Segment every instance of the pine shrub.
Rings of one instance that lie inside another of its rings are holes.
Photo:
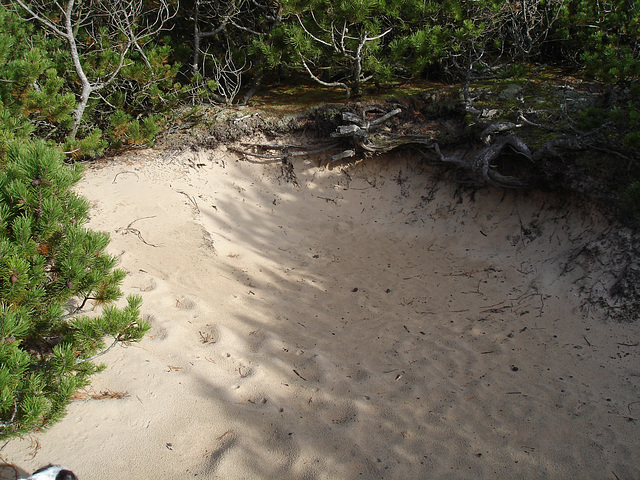
[[[129,296],[124,307],[117,307],[114,302],[123,296],[120,287],[126,272],[115,267],[117,259],[105,251],[109,241],[108,234],[85,229],[89,208],[88,201],[71,190],[81,177],[81,168],[64,164],[61,152],[41,142],[14,142],[7,144],[0,168],[0,440],[47,427],[62,418],[75,391],[89,384],[90,376],[101,369],[93,360],[113,346],[140,340],[150,326],[140,318],[141,297]],[[110,337],[110,346],[106,346],[105,339]]]

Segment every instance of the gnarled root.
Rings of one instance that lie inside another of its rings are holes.
[[[507,188],[521,188],[529,186],[515,177],[500,174],[490,163],[501,154],[505,147],[509,146],[517,153],[532,161],[532,155],[528,147],[521,139],[516,136],[511,134],[503,137],[499,137],[494,143],[482,149],[472,160],[472,169],[475,173],[480,175],[486,182],[492,185]]]

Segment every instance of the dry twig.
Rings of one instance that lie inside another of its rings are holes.
[[[75,393],[72,398],[75,400],[94,399],[94,400],[115,399],[121,399],[126,398],[130,396],[128,392],[115,392],[108,390],[104,390],[99,392],[84,390],[82,390]]]

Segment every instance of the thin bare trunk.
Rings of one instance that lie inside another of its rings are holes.
[[[350,71],[344,81],[325,82],[313,73],[301,53],[300,56],[303,65],[313,80],[325,86],[336,86],[345,88],[347,99],[352,93],[358,95],[362,84],[372,79],[374,75],[364,76],[363,67],[366,52],[364,48],[368,42],[379,40],[392,31],[389,29],[382,34],[370,37],[366,30],[358,37],[348,36],[349,28],[345,19],[341,28],[337,27],[332,21],[330,29],[323,28],[311,11],[311,15],[316,25],[329,40],[321,38],[322,35],[315,35],[307,28],[299,14],[297,17],[299,24],[304,31],[314,42],[331,48],[345,59],[349,65]],[[349,42],[352,46],[354,41],[358,43],[354,48],[347,45]]]
[[[72,21],[72,12],[74,4],[74,0],[68,0],[65,12],[65,17],[64,21],[65,27],[65,38],[69,44],[69,48],[76,73],[80,80],[82,88],[80,99],[73,114],[74,119],[69,136],[71,140],[74,140],[78,131],[84,112],[93,89],[91,83],[85,73],[81,63],[74,32]]]
[[[164,28],[164,24],[173,16],[165,0],[159,2],[156,14],[152,21],[142,26],[137,25],[142,7],[142,0],[130,0],[113,4],[96,3],[89,6],[92,10],[82,11],[82,0],[76,4],[76,0],[67,0],[64,6],[58,4],[60,11],[59,24],[46,15],[48,0],[32,1],[27,4],[24,0],[12,0],[31,16],[26,20],[36,20],[52,33],[62,38],[68,45],[70,55],[81,87],[81,91],[73,115],[73,121],[69,136],[71,140],[75,139],[82,122],[85,111],[92,94],[113,82],[125,64],[127,55],[133,45],[141,52],[144,62],[149,66],[148,60],[138,42],[145,37],[152,36]],[[118,63],[106,77],[90,80],[82,64],[81,55],[76,39],[80,28],[91,27],[94,15],[107,16],[111,27],[124,35],[126,43],[113,43],[112,48],[119,53]]]

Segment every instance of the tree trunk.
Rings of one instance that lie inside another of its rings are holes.
[[[82,88],[80,99],[73,114],[74,119],[69,138],[74,141],[80,126],[84,112],[88,103],[89,98],[94,88],[93,88],[86,75],[82,66],[75,38],[75,34],[72,23],[72,12],[74,5],[74,0],[69,0],[66,5],[64,22],[65,28],[65,36],[68,43],[75,70],[81,82]]]

